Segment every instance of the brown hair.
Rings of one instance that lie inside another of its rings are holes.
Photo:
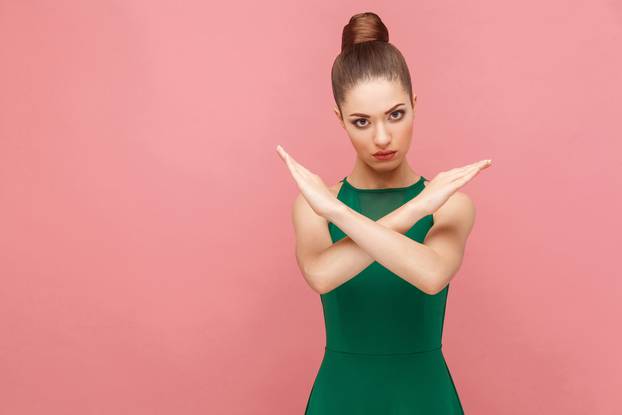
[[[364,12],[352,16],[348,24],[344,26],[342,36],[341,52],[334,61],[331,73],[332,88],[335,101],[341,113],[341,105],[345,100],[345,95],[347,91],[361,81],[379,78],[390,80],[399,80],[410,97],[412,105],[412,85],[409,70],[404,58],[398,49],[389,42],[388,30],[378,15],[372,12]]]

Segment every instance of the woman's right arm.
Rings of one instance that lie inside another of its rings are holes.
[[[350,237],[346,236],[333,244],[329,231],[327,219],[315,213],[301,193],[294,202],[292,217],[296,240],[296,257],[298,265],[306,281],[313,290],[320,294],[328,292],[349,280],[373,263],[374,259],[355,243]],[[429,214],[417,201],[417,197],[412,199],[375,222],[403,235],[419,220]]]

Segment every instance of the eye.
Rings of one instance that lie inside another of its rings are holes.
[[[395,119],[401,119],[403,116],[405,112],[404,110],[398,110],[391,113],[391,115],[396,114],[400,114],[400,117],[398,118],[392,118]]]
[[[397,110],[393,112],[392,111],[390,118],[393,120],[399,120],[404,117],[405,111],[403,110]],[[352,124],[360,128],[362,128],[366,126],[367,125],[368,121],[368,120],[364,118],[360,118],[353,121],[352,120]],[[396,114],[399,114],[399,117],[396,118],[392,116]],[[366,123],[366,124],[362,125],[358,123],[362,121]]]

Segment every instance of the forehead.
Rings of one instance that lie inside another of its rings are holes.
[[[369,114],[382,114],[389,108],[399,102],[407,103],[409,99],[407,93],[402,86],[399,80],[374,79],[361,81],[346,92],[345,101],[342,106],[344,113],[359,112]]]

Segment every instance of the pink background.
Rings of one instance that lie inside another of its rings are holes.
[[[409,64],[418,101],[410,159],[415,170],[428,177],[447,169],[491,157],[494,165],[462,189],[473,198],[479,212],[462,267],[450,286],[443,342],[445,355],[467,414],[619,414],[622,406],[621,306],[622,278],[619,269],[621,183],[622,5],[614,1],[432,2],[224,2],[217,5],[200,1],[1,1],[0,9],[0,414],[302,414],[322,357],[325,338],[320,298],[305,283],[295,263],[291,206],[298,189],[274,149],[278,143],[330,185],[350,173],[355,153],[333,115],[329,70],[339,50],[341,31],[351,15],[370,9],[380,15]]]

